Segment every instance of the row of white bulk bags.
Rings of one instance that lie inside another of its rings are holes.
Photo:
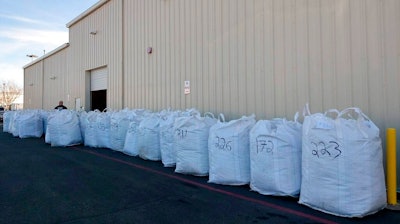
[[[209,172],[209,164],[208,145],[209,131],[212,125],[214,125],[218,120],[210,113],[206,113],[204,117],[198,115],[194,115],[186,117],[180,117],[175,119],[174,126],[175,133],[174,134],[174,146],[176,154],[176,165],[175,172],[179,173],[195,175],[196,176],[207,176]]]
[[[139,109],[137,110],[133,110],[125,109],[120,111],[112,111],[100,112],[99,110],[91,111],[87,113],[82,113],[80,118],[81,124],[81,129],[83,133],[85,146],[99,148],[107,148],[112,149],[118,151],[125,152],[125,146],[126,138],[130,129],[131,122],[137,121],[139,117],[149,112],[146,110]]]
[[[191,109],[183,112],[179,111],[164,110],[159,113],[152,113],[146,110],[135,110],[135,115],[129,124],[125,139],[124,147],[122,151],[124,153],[131,156],[138,156],[144,159],[149,160],[157,161],[161,160],[165,166],[175,166],[175,155],[173,145],[173,126],[175,118],[181,116],[188,116],[196,110]]]
[[[246,117],[228,122],[216,120],[210,112],[201,117],[199,111],[164,111],[160,113],[153,113],[143,110],[108,112],[93,111],[77,113],[69,110],[53,111],[9,111],[4,114],[3,130],[21,138],[30,137],[39,137],[45,132],[45,141],[53,146],[68,146],[82,143],[83,138],[86,146],[110,148],[134,156],[139,156],[144,159],[162,161],[165,166],[176,166],[175,172],[200,176],[209,176],[209,183],[236,185],[250,184],[251,189],[265,195],[296,196],[300,194],[299,203],[324,212],[345,217],[360,217],[377,212],[386,206],[386,193],[383,167],[382,148],[378,127],[358,108],[348,108],[341,112],[330,110],[325,113],[309,114],[305,117],[303,125],[297,122],[297,115],[293,122],[284,119],[262,120],[255,122],[255,116]]]
[[[259,120],[251,130],[249,135],[250,143],[250,155],[251,175],[250,188],[258,193],[266,195],[287,196],[295,197],[299,195],[301,182],[301,152],[302,126],[297,120],[296,114],[294,121],[289,121],[283,118],[278,118],[270,120]]]
[[[362,217],[376,212],[386,207],[386,194],[381,141],[378,127],[358,108],[348,108],[339,113],[336,118],[319,113],[306,116],[303,125],[302,154],[302,179],[299,203],[324,212],[345,217]]]
[[[56,110],[48,115],[48,119],[47,130],[45,139],[47,143],[50,143],[53,147],[57,146],[61,146],[63,147],[68,146],[77,145],[82,143],[82,139],[78,116],[77,112],[69,110]]]
[[[16,137],[26,138],[31,137],[36,137],[34,138],[41,137],[46,131],[48,114],[50,113],[49,111],[39,110],[19,110],[17,111],[5,111],[3,118],[3,132],[7,132],[14,135]],[[17,122],[21,123],[22,120],[22,129],[18,127],[21,125],[16,123]]]
[[[248,117],[244,116],[242,118],[225,122],[224,116],[221,114],[217,123],[210,128],[208,142],[209,164],[209,183],[212,183],[228,185],[244,185],[250,183],[250,159],[249,134],[250,130],[256,122],[254,115]]]
[[[42,114],[44,112],[41,110],[19,110],[17,111],[5,111],[3,118],[3,132],[7,132],[11,134],[15,137],[26,138],[35,137],[33,138],[38,138],[42,136],[44,132],[44,123],[43,125],[44,118]]]

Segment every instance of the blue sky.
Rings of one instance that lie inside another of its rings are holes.
[[[0,0],[0,82],[5,82],[12,81],[23,87],[23,66],[33,61],[25,55],[32,55],[43,56],[44,52],[49,52],[69,41],[68,38],[68,31],[66,24],[99,1],[97,0]]]

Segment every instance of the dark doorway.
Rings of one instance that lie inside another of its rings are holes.
[[[91,91],[91,110],[95,110],[97,109],[101,111],[103,111],[107,106],[107,90],[99,90],[97,91]]]

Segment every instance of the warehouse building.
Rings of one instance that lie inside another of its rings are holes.
[[[358,107],[374,121],[380,129],[384,140],[386,127],[400,128],[400,18],[400,0],[227,0],[101,0],[68,23],[69,33],[69,42],[28,64],[24,68],[24,109],[52,109],[61,98],[67,107],[86,110],[101,109],[145,108],[157,111],[168,108],[177,109],[196,108],[203,112],[224,113],[227,120],[254,113],[259,120],[283,117],[290,119],[308,103],[312,112],[323,112],[331,108],[342,109],[349,107]]]

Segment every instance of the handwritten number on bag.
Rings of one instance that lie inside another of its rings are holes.
[[[231,143],[233,141],[228,141],[224,138],[217,136],[216,135],[217,141],[215,144],[215,147],[221,150],[227,151],[231,151],[232,150]]]
[[[339,144],[338,143],[334,141],[330,141],[329,143],[334,144],[335,147],[333,148],[339,153],[333,158],[337,158],[341,153],[341,150],[339,148]]]
[[[264,152],[269,153],[273,153],[274,147],[273,141],[269,140],[267,136],[263,135],[261,135],[256,138],[257,144],[257,154],[260,153]]]
[[[182,139],[186,137],[188,132],[186,129],[176,129],[176,133],[178,137]]]
[[[312,153],[313,155],[318,157],[319,158],[324,156],[329,157],[333,157],[333,159],[334,159],[341,155],[341,150],[339,149],[340,145],[335,141],[329,141],[328,144],[328,148],[326,143],[321,141],[322,142],[314,143],[316,142],[311,142],[311,144],[315,147],[312,151]],[[333,146],[333,150],[332,148]]]

